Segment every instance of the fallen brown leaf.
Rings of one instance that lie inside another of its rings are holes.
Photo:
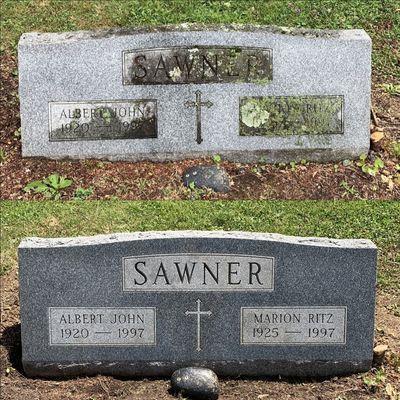
[[[384,344],[380,344],[380,345],[375,346],[373,350],[374,354],[375,355],[379,356],[384,355],[384,353],[388,350],[388,346]]]
[[[378,142],[384,137],[384,133],[380,131],[376,131],[371,134],[371,140],[376,143],[377,142]]]

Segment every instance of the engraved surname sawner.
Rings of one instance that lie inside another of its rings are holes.
[[[74,141],[97,140],[128,139],[136,139],[157,138],[157,104],[156,100],[127,100],[115,101],[104,101],[68,102],[49,102],[49,141]]]
[[[274,257],[228,254],[188,253],[186,254],[149,255],[124,257],[122,261],[123,267],[123,291],[130,291],[242,291],[254,290],[261,291],[272,291],[274,287]]]
[[[347,307],[343,306],[337,307],[262,307],[256,308],[246,307],[242,307],[241,312],[241,344],[248,345],[253,344],[257,345],[280,344],[346,344]]]
[[[132,346],[151,345],[155,345],[156,335],[156,309],[152,307],[130,308],[123,307],[115,308],[105,307],[101,308],[79,307],[71,307],[67,308],[59,307],[49,307],[49,323],[50,345],[127,345]]]
[[[189,84],[242,82],[264,84],[272,81],[272,50],[267,48],[248,47],[206,46],[197,46],[187,47],[176,47],[129,50],[123,52],[123,85],[178,84]]]

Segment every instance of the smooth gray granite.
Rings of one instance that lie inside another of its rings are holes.
[[[126,376],[168,376],[178,368],[194,366],[210,368],[220,375],[236,376],[243,375],[325,376],[364,371],[371,366],[373,349],[376,267],[376,247],[371,241],[292,237],[274,234],[213,231],[168,231],[118,234],[68,238],[25,238],[19,246],[20,292],[23,367],[27,375],[49,377],[99,373]]]
[[[178,26],[60,33],[24,33],[19,41],[19,89],[21,109],[23,156],[56,158],[97,158],[113,160],[137,160],[148,159],[158,161],[221,154],[224,158],[236,161],[285,162],[304,159],[319,161],[336,160],[356,157],[369,150],[369,134],[371,55],[371,40],[364,30],[327,31],[238,25],[204,26],[183,24]]]

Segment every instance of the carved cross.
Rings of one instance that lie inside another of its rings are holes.
[[[186,316],[192,315],[196,315],[197,317],[197,347],[196,349],[199,353],[202,349],[201,348],[201,326],[200,328],[201,322],[201,317],[202,315],[211,316],[213,312],[209,311],[201,311],[201,301],[202,300],[198,299],[196,300],[197,306],[197,310],[195,311],[188,311],[188,309],[185,313]]]
[[[187,101],[184,103],[187,108],[192,107],[196,107],[196,117],[197,133],[196,142],[200,145],[203,140],[201,134],[201,107],[204,106],[208,108],[210,108],[214,104],[210,101],[201,102],[201,94],[202,94],[200,90],[195,91],[196,97],[196,101]]]

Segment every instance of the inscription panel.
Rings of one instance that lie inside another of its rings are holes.
[[[152,307],[130,308],[123,307],[113,308],[105,307],[101,308],[79,307],[71,307],[67,308],[59,307],[49,307],[49,337],[50,345],[103,345],[101,346],[114,345],[139,346],[156,344],[156,309]]]
[[[298,344],[303,345],[324,344],[346,344],[347,307],[341,307],[263,307],[253,308],[245,307],[241,308],[241,344],[246,345],[272,345],[279,344],[294,345]]]
[[[240,108],[239,113],[240,117],[239,126],[241,136],[280,136],[303,135],[344,134],[344,119],[343,115],[344,105],[344,96],[267,96],[265,97],[242,97],[240,100]]]
[[[157,104],[156,100],[146,100],[98,101],[76,102],[49,102],[49,137],[50,141],[72,141],[95,140],[126,139],[157,138]]]
[[[251,256],[236,254],[225,254],[188,253],[184,254],[152,255],[146,255],[123,258],[123,291],[247,291],[251,290],[266,291],[272,291],[274,287],[274,257]]]
[[[202,46],[194,46],[190,47],[176,47],[128,50],[123,52],[123,85],[178,84],[188,84],[242,82],[265,84],[272,80],[272,50],[267,48],[243,47],[238,46],[234,47],[214,46],[210,47]]]

